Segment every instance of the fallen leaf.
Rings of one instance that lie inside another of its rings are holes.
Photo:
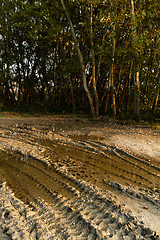
[[[146,206],[142,207],[147,210],[150,209]]]

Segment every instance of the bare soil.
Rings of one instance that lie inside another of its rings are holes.
[[[115,239],[123,239],[127,240],[134,239],[160,239],[160,129],[140,126],[123,125],[114,119],[105,118],[96,120],[87,119],[74,116],[35,117],[29,118],[18,116],[0,117],[0,239],[59,239]]]

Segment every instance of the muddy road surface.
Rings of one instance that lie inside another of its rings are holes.
[[[87,239],[123,239],[127,240],[134,239],[160,239],[160,132],[158,128],[154,129],[119,125],[116,121],[104,119],[94,121],[87,119],[65,117],[39,118],[12,118],[0,118],[0,239],[45,239],[76,239],[80,240]]]

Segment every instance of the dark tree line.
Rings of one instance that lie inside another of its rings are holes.
[[[45,109],[52,112],[62,111],[75,112],[90,112],[94,115],[113,113],[113,115],[120,114],[129,114],[139,119],[141,114],[146,113],[157,116],[160,116],[160,102],[159,98],[160,90],[160,4],[159,0],[152,1],[146,0],[136,1],[138,0],[110,0],[106,1],[100,0],[63,0],[59,1],[43,0],[38,1],[28,0],[24,1],[18,0],[0,0],[0,104],[1,108],[7,107],[18,108],[22,110],[33,109]]]

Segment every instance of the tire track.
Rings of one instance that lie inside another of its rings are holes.
[[[156,187],[160,188],[160,176],[158,175],[159,171],[157,169],[157,173],[152,173],[150,168],[150,171],[138,165],[130,160],[123,158],[125,157],[118,156],[114,156],[114,152],[112,155],[107,149],[104,150],[109,152],[107,155],[104,152],[100,151],[98,155],[98,150],[95,152],[92,147],[90,153],[87,153],[87,157],[86,157],[88,160],[83,160],[83,158],[82,157],[81,162],[86,165],[90,165],[93,167],[98,168],[103,172],[108,172],[108,173],[127,180],[133,183],[139,184],[139,183],[145,186],[146,187],[153,187],[153,179],[155,183],[155,187]],[[67,154],[72,158],[77,160],[77,156],[83,155],[84,152],[82,148],[74,149],[74,148],[70,143],[69,145],[65,144],[65,150],[67,147]],[[64,147],[63,142],[61,146],[60,147],[60,143],[56,143],[59,150],[59,157],[62,152],[62,156],[66,156],[66,150],[64,153]],[[133,180],[133,176],[135,176],[134,181]],[[88,157],[89,155],[90,157],[89,159]],[[134,169],[132,168],[134,165]],[[79,157],[78,160],[80,160]],[[75,154],[73,153],[76,152]]]
[[[52,147],[58,148],[56,147],[61,143],[63,145],[65,144],[68,148],[71,144],[73,146],[77,146],[83,150],[81,151],[85,151],[87,148],[87,151],[103,156],[110,159],[112,163],[107,162],[108,165],[113,168],[113,165],[118,171],[122,172],[122,176],[127,173],[131,175],[130,182],[133,175],[133,171],[128,171],[128,169],[132,169],[130,165],[134,167],[134,175],[138,178],[140,180],[135,183],[142,182],[143,179],[145,183],[146,181],[145,188],[148,184],[149,183],[152,187],[153,185],[153,179],[156,185],[157,183],[159,188],[160,186],[160,178],[159,171],[160,169],[156,167],[155,170],[158,170],[155,172],[153,172],[153,167],[147,162],[144,161],[135,157],[127,156],[131,158],[131,160],[125,158],[125,156],[128,154],[124,153],[122,157],[122,153],[120,154],[114,149],[100,142],[94,141],[96,142],[85,140],[74,140],[70,141],[67,143],[65,143],[63,134],[62,136],[61,134],[61,141],[63,142],[58,141],[58,145],[57,145],[56,141],[52,141]],[[40,136],[45,138],[45,140],[48,136],[48,134],[47,136],[43,130],[42,133],[39,129],[38,131]],[[117,162],[121,160],[123,167],[124,168],[117,168]],[[113,158],[114,154],[118,159],[115,161]],[[31,130],[28,134],[33,135]],[[104,159],[103,163],[105,164],[106,163],[106,159]],[[53,132],[49,137],[54,136]],[[143,166],[139,166],[141,165],[138,163],[143,163]],[[114,169],[110,171],[114,173]],[[47,143],[46,141],[45,146],[46,148]],[[136,162],[132,161],[134,160],[138,161]],[[139,174],[135,173],[137,172],[141,173]],[[146,178],[142,176],[146,175]],[[154,177],[152,177],[148,175],[152,175]],[[101,149],[103,150],[98,150]],[[104,165],[103,168],[105,167]]]
[[[126,197],[140,205],[138,201],[140,198],[142,203],[148,202],[156,206],[156,201],[151,201],[146,192],[139,192],[130,186],[122,186],[121,182],[125,183],[129,182],[137,186],[141,185],[153,193],[153,187],[152,178],[159,180],[158,169],[154,167],[154,172],[152,172],[152,166],[149,166],[143,162],[142,165],[138,165],[137,160],[105,145],[103,147],[99,142],[88,140],[72,140],[62,135],[53,134],[48,137],[45,133],[39,135],[43,138],[39,140],[37,149],[38,135],[36,138],[37,131],[27,131],[27,133],[19,134],[18,141],[15,134],[10,138],[2,138],[0,145],[1,149],[6,152],[1,153],[2,158],[0,159],[1,167],[6,173],[6,179],[9,185],[17,195],[21,199],[29,206],[25,205],[13,195],[11,200],[9,196],[13,193],[3,185],[1,185],[1,192],[3,199],[1,206],[0,214],[1,218],[0,225],[4,232],[8,234],[12,239],[30,239],[76,239],[74,240],[90,239],[159,239],[159,236],[150,228],[143,223],[127,209],[117,197],[123,198],[120,193],[123,193]],[[20,143],[25,147],[29,146],[30,150],[26,157],[26,151],[18,147]],[[157,191],[155,197],[159,194],[159,184],[155,184]],[[22,143],[24,136],[27,137],[27,141]],[[119,180],[120,183],[113,182],[113,179]],[[133,166],[136,173],[130,171]],[[12,151],[8,151],[8,149],[13,145]],[[110,181],[108,181],[110,174],[111,176]],[[132,179],[134,174],[136,179]],[[115,195],[118,190],[119,194]],[[4,196],[8,196],[8,200]],[[157,205],[159,201],[157,197]],[[14,219],[14,222],[9,222]],[[20,152],[21,154],[15,152]]]

